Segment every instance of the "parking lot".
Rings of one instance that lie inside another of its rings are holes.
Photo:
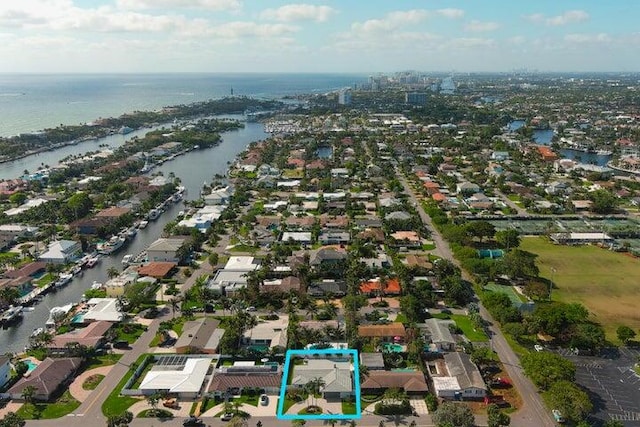
[[[602,421],[611,419],[620,421],[626,426],[640,426],[640,378],[634,372],[632,368],[640,355],[640,351],[636,349],[622,348],[618,350],[605,351],[600,357],[574,355],[569,350],[564,350],[559,353],[576,364],[576,382],[589,390],[594,407],[595,418]]]

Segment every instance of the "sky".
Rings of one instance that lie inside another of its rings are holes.
[[[327,0],[323,1],[239,0],[0,0],[0,72],[58,73],[75,72],[308,72],[359,73],[410,70],[426,71],[485,72],[524,69],[543,71],[640,71],[640,1],[636,0],[458,0]]]

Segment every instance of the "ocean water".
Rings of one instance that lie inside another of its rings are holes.
[[[55,127],[61,124],[70,125],[85,123],[103,117],[114,117],[128,112],[160,109],[166,106],[191,103],[230,95],[233,88],[233,94],[264,98],[272,98],[307,93],[322,93],[365,82],[367,76],[352,74],[267,74],[263,73],[219,74],[180,73],[169,74],[0,74],[0,136],[10,136]]]

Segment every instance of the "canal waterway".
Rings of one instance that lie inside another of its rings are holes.
[[[52,307],[79,301],[85,291],[90,288],[94,281],[103,283],[108,279],[107,270],[113,266],[121,270],[122,266],[121,259],[126,254],[136,254],[144,250],[159,237],[167,223],[175,219],[184,206],[179,203],[170,206],[156,221],[151,221],[145,229],[139,230],[134,240],[115,254],[101,257],[99,263],[92,269],[85,270],[82,276],[77,276],[66,286],[56,292],[47,294],[41,302],[34,306],[35,310],[23,313],[22,321],[8,328],[0,330],[0,350],[3,354],[7,352],[22,352],[33,330],[44,326]],[[252,142],[268,138],[261,123],[245,123],[245,128],[224,133],[220,144],[212,148],[192,151],[165,163],[153,172],[162,171],[165,176],[172,172],[181,179],[182,183],[187,189],[186,199],[198,198],[203,182],[212,182],[213,175],[226,173],[230,162]],[[71,154],[81,154],[89,150],[86,145],[106,143],[104,139],[96,142],[89,142],[63,148],[66,154],[62,155],[56,151],[42,153],[38,162],[53,165],[61,158]],[[5,167],[18,171],[20,176],[24,168],[35,170],[33,160],[34,156],[14,162],[24,166],[18,166],[13,162],[2,165],[2,173],[5,174]],[[113,146],[124,143],[123,135],[114,135],[107,143]],[[225,117],[241,119],[243,116],[225,116]],[[15,173],[6,177],[16,178]],[[140,136],[144,136],[144,131],[139,131]],[[127,138],[135,134],[128,134]]]

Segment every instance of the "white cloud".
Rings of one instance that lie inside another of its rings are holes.
[[[410,24],[416,24],[421,22],[426,19],[428,15],[428,11],[424,10],[414,9],[415,10],[403,11],[397,11],[388,13],[383,19],[371,19],[361,23],[359,21],[352,24],[351,28],[353,33],[387,33],[398,29]]]
[[[612,38],[606,33],[593,34],[577,33],[565,35],[564,39],[566,42],[575,43],[608,43],[612,41]]]
[[[116,0],[116,4],[118,8],[128,10],[160,9],[167,8],[199,8],[213,10],[237,10],[241,8],[241,4],[239,0]]]
[[[466,31],[475,32],[490,32],[496,30],[501,26],[496,22],[484,22],[476,20],[473,20],[468,23],[464,27]]]
[[[210,31],[211,35],[224,38],[233,39],[249,37],[275,37],[288,35],[294,33],[300,29],[294,26],[282,24],[258,24],[253,22],[237,21],[213,27]]]
[[[436,11],[437,14],[444,17],[454,19],[462,18],[465,14],[464,10],[452,8],[443,8],[445,9],[440,9]]]
[[[276,9],[266,9],[260,15],[262,19],[274,20],[282,22],[289,22],[309,20],[317,22],[326,22],[330,17],[336,13],[336,10],[328,6],[319,6],[307,4],[289,4]]]
[[[525,16],[526,19],[533,23],[540,24],[544,24],[548,26],[560,26],[587,21],[590,17],[588,13],[582,10],[570,10],[558,15],[548,17],[540,13],[533,14]]]

